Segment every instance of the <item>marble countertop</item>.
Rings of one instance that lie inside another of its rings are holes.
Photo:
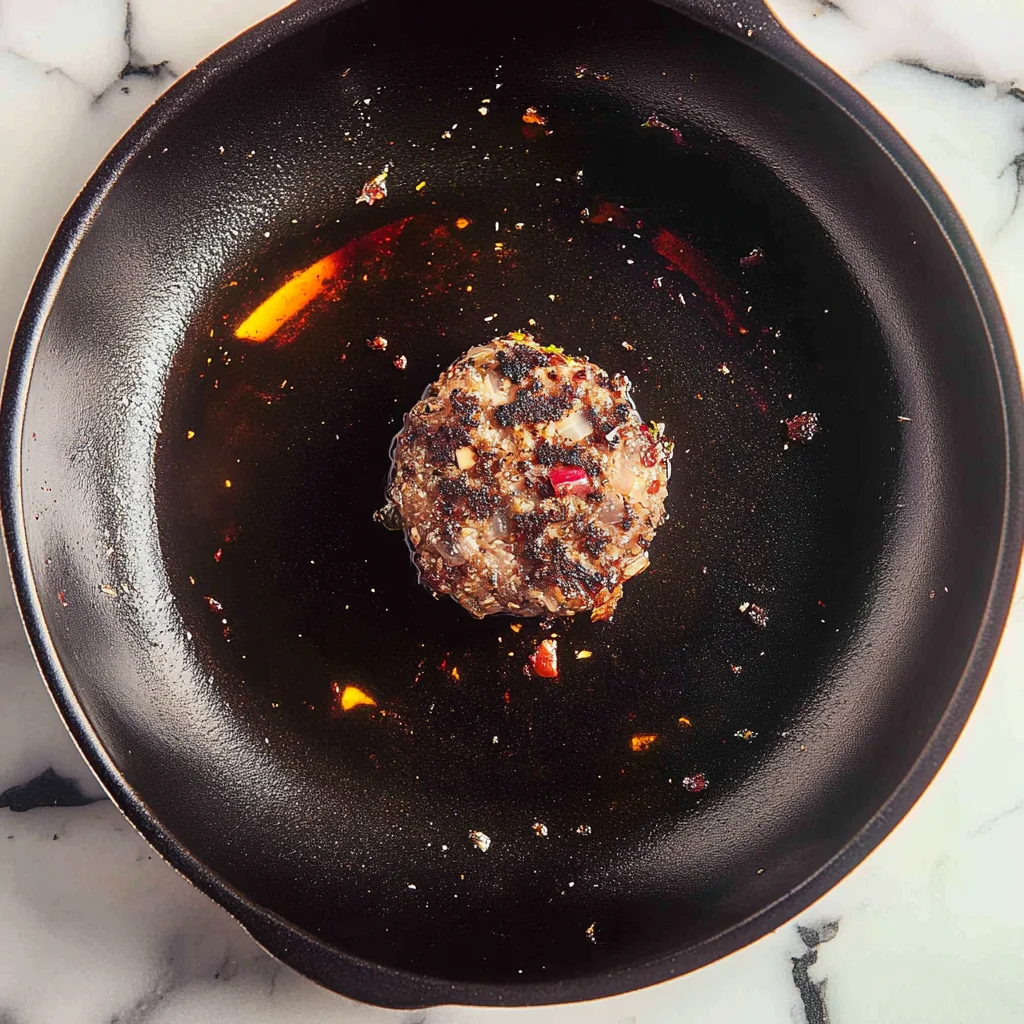
[[[641,992],[578,1006],[516,1010],[444,1008],[409,1014],[369,1008],[324,991],[273,960],[232,920],[154,854],[106,799],[69,739],[37,673],[7,583],[0,580],[0,1024],[163,1024],[292,1022],[475,1021],[514,1017],[555,1024],[668,1024],[780,1024],[993,1023],[1024,1021],[1024,887],[1019,876],[1024,830],[1024,598],[1019,589],[996,663],[968,727],[936,781],[896,831],[844,881],[791,924],[695,974]],[[0,0],[0,336],[10,338],[31,279],[61,216],[105,152],[158,93],[212,49],[280,5],[274,0]],[[958,205],[989,266],[1013,329],[1024,338],[1024,4],[1013,0],[775,0],[774,11],[798,38],[875,103],[922,155]]]

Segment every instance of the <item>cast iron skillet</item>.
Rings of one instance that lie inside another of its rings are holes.
[[[938,769],[976,700],[1005,618],[1021,546],[1021,404],[1016,367],[996,299],[965,229],[917,157],[857,95],[793,43],[758,4],[615,0],[498,4],[308,0],[273,17],[211,57],[148,112],[106,160],[64,221],[35,284],[16,338],[4,393],[4,525],[22,610],[54,699],[91,766],[134,825],[180,870],[237,916],[266,948],[327,987],[395,1008],[443,1002],[526,1004],[587,999],[654,983],[708,963],[775,928],[836,883],[896,824]],[[520,670],[543,627],[473,619],[418,587],[402,539],[374,524],[400,414],[461,350],[518,327],[631,375],[645,417],[665,421],[677,444],[668,522],[611,624],[556,623],[564,669],[558,683],[527,679]],[[333,290],[267,343],[236,341],[237,323],[295,271],[340,250]],[[807,410],[821,417],[818,437],[790,444],[783,421]],[[359,187],[388,164],[387,200],[356,205]],[[332,684],[357,686],[377,701],[341,713]],[[493,840],[484,854],[468,838],[473,829]],[[391,342],[385,354],[363,344],[378,333]],[[548,124],[522,123],[530,105]]]

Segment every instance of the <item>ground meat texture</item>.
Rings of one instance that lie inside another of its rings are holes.
[[[629,395],[630,381],[621,373],[611,377],[592,362],[538,345],[530,335],[518,332],[472,349],[454,363],[407,415],[395,443],[389,499],[404,528],[423,584],[435,593],[450,595],[475,617],[498,613],[526,616],[572,615],[588,611],[596,618],[609,619],[622,592],[622,583],[647,568],[649,543],[664,520],[670,449],[658,430],[643,423]]]

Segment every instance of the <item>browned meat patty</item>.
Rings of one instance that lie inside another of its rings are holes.
[[[504,612],[519,616],[562,615],[591,611],[594,618],[610,618],[621,595],[623,582],[648,567],[648,547],[664,519],[670,448],[658,427],[644,425],[629,396],[630,382],[623,374],[610,376],[593,362],[538,345],[530,335],[517,332],[468,351],[441,376],[407,415],[396,440],[389,497],[404,526],[423,584],[433,591],[450,595],[475,617]]]

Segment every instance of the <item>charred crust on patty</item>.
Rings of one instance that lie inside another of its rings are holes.
[[[449,396],[449,403],[456,418],[460,424],[466,427],[478,426],[480,420],[481,401],[477,396],[469,394],[462,389],[454,388]]]
[[[550,365],[549,355],[536,347],[519,343],[515,343],[498,351],[496,357],[500,373],[514,384],[521,384],[533,369]]]
[[[573,388],[564,383],[557,393],[551,394],[521,388],[512,401],[496,408],[495,415],[498,424],[504,427],[533,423],[551,422],[561,419],[572,407],[574,399]]]

